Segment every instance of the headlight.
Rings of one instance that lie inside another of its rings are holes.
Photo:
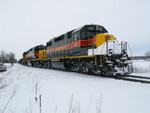
[[[127,50],[125,49],[123,49],[123,54],[126,54],[127,52]]]
[[[109,54],[112,54],[113,52],[113,50],[111,49],[109,49]]]
[[[108,60],[107,59],[106,63],[114,63],[112,61]]]
[[[113,66],[113,64],[108,64],[108,66]]]
[[[116,62],[120,62],[120,60],[118,59],[116,59]]]

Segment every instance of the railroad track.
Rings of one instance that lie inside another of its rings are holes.
[[[116,75],[114,76],[114,75],[111,76],[110,74],[109,76],[105,76],[105,75],[98,75],[103,77],[107,77],[107,78],[114,78],[114,79],[118,79],[118,80],[125,80],[125,81],[140,82],[140,83],[147,83],[147,84],[150,84],[150,77],[138,76],[137,75]],[[55,69],[60,71],[67,71],[63,69]],[[95,75],[95,76],[98,76],[97,74],[89,74],[89,75]],[[75,72],[75,71],[70,71],[70,72]],[[87,73],[83,73],[83,74],[87,74]],[[69,70],[68,70],[69,71]]]
[[[122,75],[118,76],[110,76],[111,78],[115,78],[116,79],[130,81],[135,82],[146,83],[150,84],[150,77],[139,76],[133,75]]]

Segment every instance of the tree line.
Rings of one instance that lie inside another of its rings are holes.
[[[1,52],[0,50],[0,62],[5,63],[16,63],[17,61],[15,58],[15,53],[12,52],[8,53],[2,50]]]
[[[136,56],[135,56],[130,57],[134,60],[141,60],[139,59],[144,60],[149,60],[150,62],[150,51],[145,52],[145,55],[138,56],[140,55]]]

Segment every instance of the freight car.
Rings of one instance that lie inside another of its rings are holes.
[[[20,62],[26,65],[30,65],[35,67],[54,68],[64,69],[74,71],[88,73],[100,74],[107,75],[123,75],[132,73],[132,62],[131,62],[127,52],[128,50],[128,43],[123,41],[119,44],[115,36],[108,33],[108,32],[103,26],[97,25],[85,25],[81,27],[70,31],[57,37],[55,37],[48,41],[45,46],[41,45],[32,48],[26,52],[23,53],[23,57]]]

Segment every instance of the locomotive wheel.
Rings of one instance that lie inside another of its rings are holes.
[[[85,72],[88,73],[89,72],[89,68],[87,67],[85,67]]]
[[[36,63],[36,66],[38,69],[39,65],[38,60]]]
[[[34,62],[34,67],[36,67],[36,62]]]
[[[80,72],[80,68],[78,66],[74,66],[73,69],[73,71]]]
[[[52,68],[51,62],[47,62],[47,68],[50,69]]]
[[[86,73],[91,74],[93,73],[91,68],[86,67],[85,70],[86,68]]]
[[[43,67],[46,68],[47,68],[47,64],[48,63],[44,62]]]
[[[88,68],[87,66],[83,66],[82,68],[82,72],[85,73],[92,74],[92,69]]]
[[[89,70],[88,67],[84,66],[82,68],[82,72],[84,73],[88,73]]]

